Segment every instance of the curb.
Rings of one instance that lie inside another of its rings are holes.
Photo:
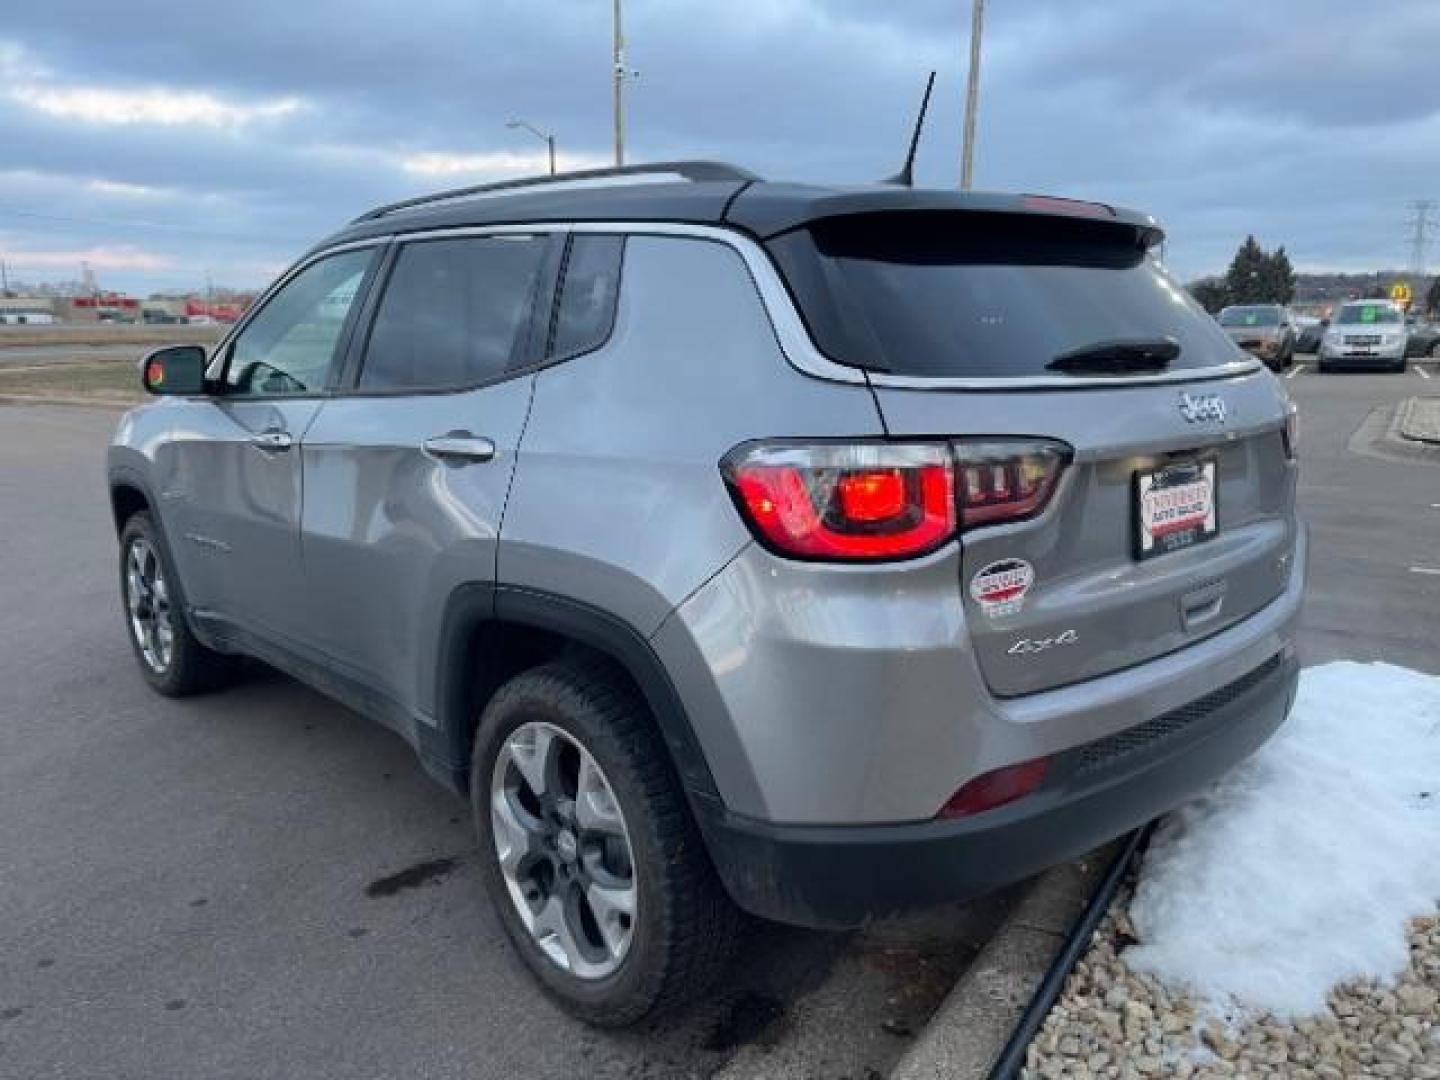
[[[891,1080],[985,1080],[1003,1055],[1030,1002],[1065,945],[1070,934],[1124,844],[1118,840],[1073,863],[1053,868],[1035,878],[1012,911],[963,975],[912,1046],[891,1073]]]
[[[1403,438],[1416,442],[1431,444],[1440,444],[1440,398],[1432,397],[1411,397],[1402,404],[1398,412],[1398,432]]]

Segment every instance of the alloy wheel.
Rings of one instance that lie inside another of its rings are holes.
[[[503,742],[492,772],[490,802],[493,838],[503,879],[519,919],[544,954],[562,970],[582,979],[602,979],[618,970],[630,948],[636,924],[638,895],[632,848],[625,819],[611,785],[594,757],[573,737],[553,724],[529,721],[516,728]]]
[[[142,535],[131,540],[126,553],[124,578],[125,596],[131,633],[144,661],[153,672],[163,675],[171,665],[174,648],[174,625],[168,587],[158,554],[152,544]]]

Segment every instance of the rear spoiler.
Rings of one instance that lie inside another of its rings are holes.
[[[823,219],[880,213],[918,211],[1021,215],[1104,221],[1132,228],[1138,245],[1147,251],[1164,240],[1165,233],[1153,215],[1092,201],[1033,194],[976,193],[934,189],[912,189],[892,187],[864,187],[836,193],[834,189],[808,188],[802,185],[769,183],[750,185],[735,198],[725,214],[725,221],[766,240]]]

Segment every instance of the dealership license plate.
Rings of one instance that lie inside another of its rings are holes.
[[[1137,472],[1135,476],[1136,508],[1136,555],[1141,560],[1180,550],[1212,538],[1218,530],[1215,490],[1216,463],[1212,460],[1172,464],[1155,471]]]

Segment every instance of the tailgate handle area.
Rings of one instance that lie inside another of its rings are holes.
[[[1189,630],[1194,629],[1210,621],[1220,614],[1226,590],[1226,582],[1216,581],[1183,595],[1180,602],[1182,621],[1185,629]]]

